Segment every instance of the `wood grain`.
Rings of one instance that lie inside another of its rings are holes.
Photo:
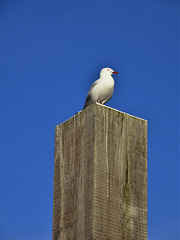
[[[99,104],[93,104],[70,119],[55,128],[55,149],[54,182],[53,217],[53,240],[138,240],[147,240],[147,121]]]

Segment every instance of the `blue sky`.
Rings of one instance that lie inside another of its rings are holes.
[[[119,110],[148,120],[148,240],[178,240],[179,222],[179,179],[178,150],[178,99],[179,95],[178,76],[179,67],[178,62],[178,36],[179,32],[178,23],[179,8],[177,0],[102,0],[81,1],[65,0],[2,0],[0,4],[0,101],[1,105],[0,122],[1,171],[0,188],[0,240],[50,240],[52,235],[53,174],[54,154],[54,127],[71,117],[82,108],[90,86],[99,76],[99,71],[104,67],[109,67],[119,72],[115,77],[115,93],[107,105]]]

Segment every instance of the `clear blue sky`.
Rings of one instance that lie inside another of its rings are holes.
[[[54,154],[54,127],[71,117],[82,108],[90,85],[98,78],[100,69],[104,67],[110,67],[120,73],[114,77],[116,82],[114,95],[107,105],[114,108],[148,120],[149,125],[148,134],[148,240],[178,240],[179,223],[178,214],[179,203],[178,131],[178,54],[178,13],[178,0],[93,0],[89,1],[59,0],[0,0],[0,101],[1,105],[0,120],[1,173],[0,185],[0,240],[50,240],[52,232],[53,176]]]

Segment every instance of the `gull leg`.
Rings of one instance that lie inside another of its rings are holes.
[[[105,102],[106,101],[101,100],[97,100],[96,102],[103,105]]]

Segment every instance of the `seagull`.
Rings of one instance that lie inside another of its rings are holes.
[[[96,103],[104,104],[109,101],[113,94],[114,90],[114,80],[112,76],[110,75],[114,74],[118,74],[118,72],[113,70],[110,68],[103,68],[100,72],[100,78],[93,83],[87,95],[85,103],[83,109],[85,109],[85,108],[93,103],[98,102]]]

